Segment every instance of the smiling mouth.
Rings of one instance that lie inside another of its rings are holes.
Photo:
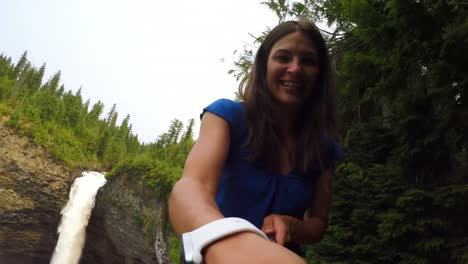
[[[279,83],[281,87],[282,86],[287,92],[295,93],[299,93],[298,92],[303,89],[300,89],[303,87],[303,83],[298,81],[281,81],[280,79]]]

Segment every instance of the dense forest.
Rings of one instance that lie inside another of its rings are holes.
[[[283,0],[270,0],[262,3],[278,16],[279,22],[304,16],[328,26],[322,32],[328,41],[337,83],[341,143],[346,153],[334,176],[334,196],[328,231],[322,242],[306,248],[308,263],[438,263],[468,263],[468,114],[468,2],[451,0],[305,0],[296,2]],[[100,101],[92,106],[80,96],[80,91],[73,93],[60,84],[60,71],[44,82],[45,65],[37,68],[29,63],[26,52],[16,64],[6,55],[0,55],[0,115],[6,124],[33,138],[37,143],[47,147],[56,158],[74,168],[93,168],[110,171],[109,178],[121,172],[130,172],[139,176],[162,199],[166,199],[174,183],[181,175],[185,158],[193,143],[194,119],[185,124],[175,119],[166,131],[154,143],[142,144],[133,133],[129,115],[118,125],[115,105],[109,113],[103,113],[104,106]],[[246,48],[238,57],[231,74],[240,81],[248,72],[255,49]],[[262,41],[264,34],[255,38],[256,45]],[[178,254],[174,244],[172,255]]]

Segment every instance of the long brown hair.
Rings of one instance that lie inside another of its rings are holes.
[[[286,35],[296,32],[301,32],[314,44],[319,56],[319,74],[314,87],[314,91],[309,97],[305,99],[298,113],[292,132],[297,142],[296,147],[293,151],[292,155],[295,168],[303,172],[307,172],[316,160],[323,167],[321,155],[325,146],[325,133],[331,136],[336,136],[336,117],[335,90],[328,51],[324,40],[317,26],[311,21],[301,19],[297,21],[287,21],[280,24],[271,30],[257,51],[253,65],[249,73],[239,86],[239,94],[245,105],[248,134],[247,142],[250,152],[249,160],[258,160],[275,170],[280,162],[278,153],[285,144],[284,138],[280,136],[279,125],[273,114],[275,105],[272,95],[267,86],[266,78],[268,57],[274,44]]]

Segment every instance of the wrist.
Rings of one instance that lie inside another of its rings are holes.
[[[262,237],[263,239],[267,239],[266,235],[252,224],[244,219],[233,217],[216,220],[209,223],[193,231],[182,234],[181,253],[181,263],[193,263],[198,264],[202,262],[204,249],[211,244],[216,244],[215,242],[219,240],[226,239],[231,236],[243,232],[248,232],[253,235]]]
[[[237,249],[242,245],[249,243],[253,240],[255,241],[260,238],[257,234],[250,232],[241,232],[239,233],[233,234],[218,240],[212,243],[205,248],[202,252],[203,258],[205,259],[205,263],[223,263],[229,256],[229,255],[240,251]]]

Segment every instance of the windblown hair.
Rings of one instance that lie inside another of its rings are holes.
[[[272,48],[275,43],[286,35],[296,32],[302,32],[313,44],[318,53],[319,73],[316,83],[312,83],[313,91],[310,96],[303,101],[294,124],[292,134],[297,141],[296,148],[291,154],[296,170],[306,173],[317,160],[323,168],[322,155],[326,142],[325,134],[336,137],[336,119],[335,88],[328,51],[325,41],[315,23],[302,19],[298,21],[290,21],[284,22],[272,29],[257,51],[253,65],[249,73],[239,86],[239,94],[245,106],[248,131],[247,145],[250,150],[249,160],[258,160],[274,170],[278,169],[280,156],[279,152],[285,144],[285,139],[280,133],[280,125],[273,114],[276,103],[267,85],[267,62]]]

